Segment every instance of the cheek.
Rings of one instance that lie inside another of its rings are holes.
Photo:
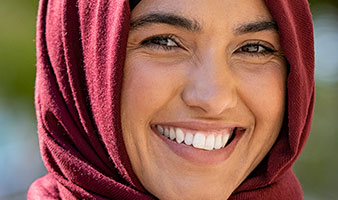
[[[256,123],[264,123],[273,125],[281,118],[283,118],[285,102],[286,80],[286,70],[284,65],[272,63],[273,64],[267,64],[263,67],[258,70],[254,71],[242,71],[239,76],[240,82],[239,89],[239,93],[252,113],[254,114],[256,119]]]
[[[248,136],[245,144],[244,142],[244,148],[248,150],[245,154],[249,161],[246,162],[249,170],[246,173],[248,174],[256,167],[273,145],[279,134],[284,115],[285,103],[286,79],[286,69],[284,65],[278,65],[272,64],[264,66],[261,70],[253,71],[247,71],[245,70],[241,71],[240,75],[235,74],[239,81],[238,94],[240,95],[243,102],[250,111],[255,120],[252,134]]]
[[[177,83],[179,82],[177,76],[170,76],[169,69],[163,66],[157,66],[156,64],[147,62],[148,61],[138,59],[138,62],[129,59],[125,66],[123,86],[122,97],[122,106],[125,114],[129,115],[133,118],[137,118],[137,121],[150,120],[152,115],[154,114],[169,102],[172,97],[173,97]]]

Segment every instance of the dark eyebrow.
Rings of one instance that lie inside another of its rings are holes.
[[[167,13],[152,13],[140,17],[136,19],[131,21],[130,28],[130,30],[136,29],[147,25],[154,24],[165,24],[177,27],[183,28],[189,31],[193,32],[197,32],[201,30],[201,25],[196,21],[178,15]]]
[[[276,22],[274,21],[259,21],[257,22],[253,22],[248,24],[244,24],[237,27],[233,32],[238,35],[238,34],[242,34],[258,32],[263,31],[270,30],[274,31],[278,31],[278,26]]]

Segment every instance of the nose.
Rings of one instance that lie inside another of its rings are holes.
[[[202,63],[201,62],[198,66],[194,66],[188,76],[188,82],[185,86],[182,93],[181,97],[186,105],[193,109],[201,110],[206,114],[213,116],[219,115],[228,109],[235,107],[237,103],[237,94],[235,85],[235,81],[232,74],[230,69],[228,69],[226,62],[221,59],[219,60],[209,57],[206,62]]]

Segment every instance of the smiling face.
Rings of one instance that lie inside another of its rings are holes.
[[[286,67],[281,51],[276,25],[262,0],[215,0],[211,2],[204,0],[142,0],[132,12],[130,33],[128,41],[121,104],[123,138],[134,172],[146,189],[160,199],[223,199],[228,198],[265,156],[274,143],[279,133],[284,115],[286,78]]]

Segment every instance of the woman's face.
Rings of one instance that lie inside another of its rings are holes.
[[[284,115],[285,98],[286,68],[281,52],[277,28],[263,0],[212,0],[142,0],[132,12],[125,67],[122,97],[122,124],[124,141],[135,174],[147,190],[160,199],[227,199],[231,194],[260,162],[273,145],[279,133]]]

